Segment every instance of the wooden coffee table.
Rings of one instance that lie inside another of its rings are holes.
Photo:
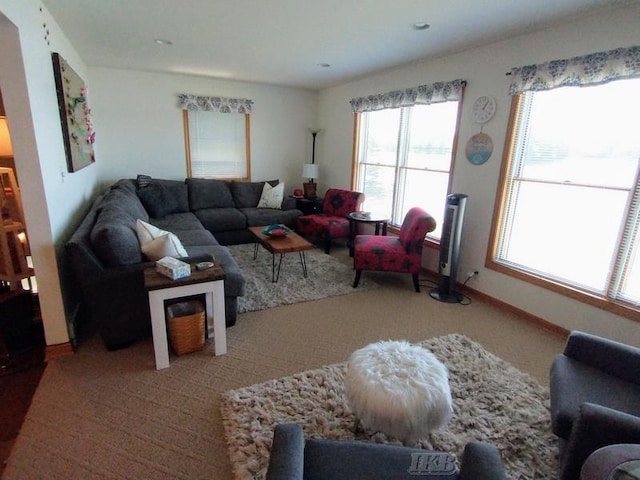
[[[306,264],[305,251],[313,249],[314,245],[299,235],[292,231],[288,235],[281,237],[274,237],[266,235],[263,232],[265,226],[258,226],[254,227],[249,227],[250,232],[255,236],[257,240],[254,250],[254,259],[257,258],[258,247],[260,243],[266,250],[272,253],[272,283],[278,282],[282,260],[286,253],[298,252],[299,254],[304,278],[307,278],[307,268]],[[276,268],[276,255],[280,256]]]

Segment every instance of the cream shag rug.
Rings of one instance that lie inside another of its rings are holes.
[[[299,254],[295,252],[286,254],[283,258],[278,283],[272,283],[272,254],[259,245],[257,258],[253,260],[254,244],[242,244],[228,247],[242,270],[246,281],[246,295],[238,298],[238,313],[268,309],[278,306],[320,299],[325,297],[348,294],[378,287],[376,283],[364,276],[356,289],[352,288],[354,269],[317,248],[305,252],[308,274],[307,279],[303,277]]]
[[[445,428],[418,442],[416,446],[427,449],[449,452],[459,457],[468,441],[484,441],[494,444],[499,450],[509,479],[557,479],[557,441],[551,432],[548,405],[549,393],[532,378],[486,350],[480,345],[459,334],[453,334],[420,342],[448,367],[454,414],[452,420]],[[341,363],[223,393],[221,401],[221,409],[231,465],[236,479],[263,479],[266,471],[274,426],[282,422],[295,422],[303,425],[306,438],[353,439],[383,443],[401,443],[380,433],[365,432],[353,433],[354,416],[345,402],[343,385],[346,363]]]

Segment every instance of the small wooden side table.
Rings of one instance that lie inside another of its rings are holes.
[[[303,198],[297,197],[291,196],[296,199],[296,208],[302,211],[303,215],[307,215],[319,213],[322,213],[323,198],[319,197],[312,199]]]
[[[148,293],[151,318],[156,369],[169,368],[169,358],[164,301],[172,299],[201,294],[205,295],[205,306],[208,338],[214,337],[215,356],[227,354],[224,288],[225,273],[222,268],[218,265],[205,270],[196,270],[194,265],[191,265],[192,273],[189,277],[173,280],[157,272],[154,266],[144,270],[144,285]]]
[[[357,227],[358,223],[367,223],[375,225],[375,235],[380,235],[387,236],[388,221],[391,219],[382,215],[373,214],[366,212],[352,212],[346,215],[349,220],[350,233],[348,241],[349,253],[352,258],[354,254],[354,241],[357,234]]]

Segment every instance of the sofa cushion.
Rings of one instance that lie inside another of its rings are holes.
[[[195,211],[194,214],[200,221],[205,228],[215,234],[217,231],[229,231],[242,229],[246,229],[247,225],[247,221],[245,215],[239,210],[235,208],[209,208]]]
[[[247,227],[255,226],[268,225],[276,223],[281,223],[293,228],[296,226],[297,218],[300,217],[302,212],[296,209],[287,210],[264,208],[243,208],[239,210],[243,213],[247,220]]]
[[[230,187],[235,205],[238,208],[256,207],[261,197],[265,183],[267,183],[274,188],[279,182],[279,180],[272,180],[267,182],[237,182],[238,181],[231,182]]]
[[[205,230],[198,218],[193,213],[189,212],[187,213],[177,213],[168,215],[162,218],[151,218],[149,222],[158,227],[175,233],[181,230]]]
[[[178,230],[173,232],[185,247],[194,246],[200,246],[219,245],[219,243],[212,233],[204,229],[200,229],[196,230]]]
[[[279,183],[277,186],[273,187],[270,184],[266,183],[264,185],[263,191],[257,206],[259,208],[265,208],[280,209],[283,201],[284,193],[284,183]]]
[[[133,191],[122,188],[117,184],[106,193],[102,201],[97,208],[99,211],[89,236],[91,244],[99,260],[107,267],[115,267],[135,264],[144,261],[137,235],[135,226],[137,218],[149,219],[137,196]]]
[[[245,293],[245,280],[241,270],[236,261],[231,254],[227,247],[219,245],[211,245],[207,246],[186,247],[189,256],[196,256],[209,255],[213,257],[213,261],[221,265],[225,273],[224,290],[225,296],[229,297],[238,296],[243,296]]]
[[[113,210],[109,210],[101,212],[91,232],[91,243],[100,261],[107,267],[116,267],[136,264],[144,261],[137,235],[134,222],[123,221],[123,215]]]
[[[188,187],[188,198],[191,211],[209,208],[234,208],[235,204],[228,183],[220,180],[195,178],[187,178],[186,183]]]
[[[135,192],[120,186],[116,186],[107,192],[104,197],[102,202],[98,208],[100,212],[117,212],[133,222],[139,218],[144,221],[148,221],[149,217],[144,207]]]
[[[151,218],[160,218],[173,213],[183,213],[189,211],[188,194],[188,190],[186,184],[179,182],[170,183],[169,181],[161,182],[156,180],[149,185],[138,190],[137,194],[149,215]]]

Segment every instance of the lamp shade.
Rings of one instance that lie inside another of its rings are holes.
[[[0,157],[8,157],[13,156],[13,151],[6,118],[4,117],[0,117]]]
[[[318,165],[314,164],[305,164],[303,167],[302,178],[314,179],[318,178],[319,168],[318,170]]]

